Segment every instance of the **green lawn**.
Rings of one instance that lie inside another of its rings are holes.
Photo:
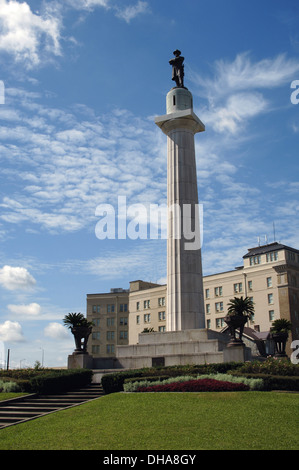
[[[26,393],[22,393],[8,392],[1,392],[0,395],[0,404],[1,406],[1,401],[4,401],[10,399],[16,398],[22,396],[27,395]]]
[[[299,444],[297,429],[298,421],[298,393],[262,392],[209,392],[205,393],[116,393],[102,397],[90,403],[59,412],[25,423],[0,430],[0,450],[7,450],[182,450],[245,450],[249,449],[298,450]]]

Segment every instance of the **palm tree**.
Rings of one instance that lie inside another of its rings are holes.
[[[75,353],[85,353],[86,351],[88,338],[90,334],[93,323],[87,320],[82,313],[69,313],[64,317],[63,321],[64,325],[68,327],[71,331],[74,336],[76,346]]]
[[[92,326],[92,322],[88,322],[87,320],[82,313],[70,313],[66,315],[65,316],[63,320],[64,325],[68,327],[70,329],[77,327],[86,327]]]
[[[235,345],[242,343],[242,337],[246,321],[254,315],[254,304],[252,300],[248,297],[233,297],[228,304],[227,316],[225,318],[225,322],[227,323],[232,339],[229,344],[230,346]],[[238,328],[239,330],[239,339],[237,340],[235,335]]]
[[[239,297],[234,297],[232,300],[231,298],[228,304],[228,315],[235,315],[248,316],[250,319],[254,314],[254,304],[252,300],[248,297],[243,298],[243,297],[237,298]]]

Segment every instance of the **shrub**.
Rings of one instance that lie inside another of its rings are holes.
[[[293,364],[287,359],[269,358],[262,362],[259,361],[247,362],[241,365],[238,369],[239,372],[243,373],[250,373],[267,374],[281,376],[299,376],[299,364]]]
[[[123,386],[126,379],[138,377],[143,379],[150,377],[154,377],[158,379],[159,376],[175,377],[186,375],[190,376],[191,375],[195,376],[199,374],[224,373],[228,370],[234,370],[241,366],[243,363],[230,362],[232,363],[217,363],[213,364],[191,365],[163,366],[128,371],[124,371],[115,373],[107,374],[102,377],[102,385],[106,394],[123,391],[124,390]]]
[[[196,380],[190,380],[182,382],[175,382],[168,384],[153,385],[146,387],[140,387],[136,390],[139,392],[199,392],[232,391],[248,391],[249,387],[245,384],[220,381],[213,379],[198,379]]]
[[[264,390],[264,384],[262,379],[258,378],[238,377],[226,374],[211,374],[207,375],[198,375],[196,378],[198,380],[211,379],[222,381],[236,383],[242,383],[248,386],[250,390]],[[190,381],[196,379],[192,376],[181,376],[179,377],[174,377],[166,379],[159,381],[145,380],[139,379],[134,381],[134,379],[130,379],[130,381],[124,383],[124,392],[136,392],[139,388],[143,387],[147,387],[152,385],[167,384],[182,382]]]
[[[63,370],[55,372],[51,374],[38,375],[30,380],[31,391],[36,393],[43,394],[50,394],[62,392],[66,391],[86,385],[91,383],[93,371],[92,370],[84,369],[79,369],[73,370]]]
[[[57,393],[86,385],[91,382],[93,371],[85,369],[65,370],[32,370],[19,370],[5,371],[1,371],[0,376],[2,382],[9,383],[14,382],[18,387],[19,391],[30,393],[45,393],[49,394],[53,393]]]
[[[0,386],[1,392],[7,393],[11,393],[20,392],[21,390],[20,386],[15,382],[9,381],[5,381],[7,382],[0,381]]]
[[[239,373],[248,378],[262,379],[264,384],[264,390],[270,391],[273,390],[282,390],[295,391],[299,391],[299,376],[286,376],[270,375],[269,373],[263,374],[251,373],[245,374],[247,373],[241,373],[237,371],[232,371],[231,374],[239,378],[238,375]]]

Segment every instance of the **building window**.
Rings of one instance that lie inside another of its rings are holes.
[[[272,287],[272,277],[267,277],[267,286],[268,288]]]
[[[98,345],[92,345],[92,354],[99,354],[100,352],[100,346]]]
[[[114,340],[115,336],[115,332],[113,331],[107,331],[107,337],[106,335],[107,340]]]
[[[209,289],[205,289],[205,294],[206,298],[210,298],[210,289],[208,288]]]
[[[126,331],[120,331],[120,336],[119,334],[120,339],[127,339],[128,337],[128,332]]]
[[[214,292],[215,292],[215,296],[222,296],[223,294],[222,295],[223,289],[222,291],[222,286],[218,287],[215,287]]]
[[[100,340],[100,332],[93,332],[92,335],[92,340]]]
[[[273,304],[273,294],[271,293],[272,294],[268,294],[268,304]]]
[[[295,253],[287,251],[289,252],[287,252],[288,254],[288,260],[293,261],[295,261]]]
[[[166,327],[164,326],[159,326],[158,331],[161,332],[165,332],[166,331]]]
[[[223,310],[223,302],[218,302],[216,303],[215,304],[215,308],[216,312],[222,312]]]
[[[234,293],[240,293],[244,290],[243,289],[242,283],[235,283],[234,286]]]
[[[128,322],[128,318],[126,317],[121,317],[120,320],[120,325],[123,326],[127,326]]]
[[[163,298],[158,298],[158,305],[161,306],[165,306],[165,297],[161,297]]]
[[[99,327],[100,325],[100,318],[95,318],[92,320],[94,324],[93,326],[95,327]]]
[[[278,252],[270,252],[272,253],[267,253],[266,257],[266,261],[269,262],[277,261],[278,259]]]
[[[115,309],[115,305],[113,304],[107,304],[107,313],[114,313]]]
[[[250,263],[251,267],[253,265],[261,264],[261,256],[259,255],[255,256],[250,257]]]
[[[137,315],[136,318],[136,324],[140,324],[140,315]]]
[[[207,321],[207,329],[210,329],[211,327],[211,321],[209,318]]]
[[[136,302],[136,310],[138,311],[140,308],[140,302],[138,302],[140,301]]]
[[[150,308],[150,300],[144,300],[144,309],[146,309]]]
[[[253,285],[252,281],[248,281],[248,290],[252,291],[253,287]]]
[[[158,315],[159,321],[165,321],[166,317],[165,315],[165,311],[161,311],[163,312],[158,312]]]
[[[92,310],[93,313],[100,313],[100,305],[93,305]]]
[[[127,312],[127,304],[120,304],[120,312]]]
[[[110,326],[114,326],[114,317],[109,317],[111,318],[107,318],[107,324],[108,328]]]
[[[115,348],[114,344],[107,344],[106,349],[107,353],[110,354],[114,354],[115,350]]]
[[[269,321],[274,321],[274,310],[269,310]]]
[[[150,314],[144,314],[144,323],[150,323]]]
[[[216,321],[216,328],[223,328],[225,325],[224,318],[217,318]]]
[[[210,304],[206,304],[206,313],[208,314],[212,313],[210,311]]]

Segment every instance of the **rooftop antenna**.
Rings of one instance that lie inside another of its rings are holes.
[[[260,237],[258,237],[258,246],[260,246]]]
[[[275,226],[275,222],[273,222],[273,232],[274,242],[276,242]]]

